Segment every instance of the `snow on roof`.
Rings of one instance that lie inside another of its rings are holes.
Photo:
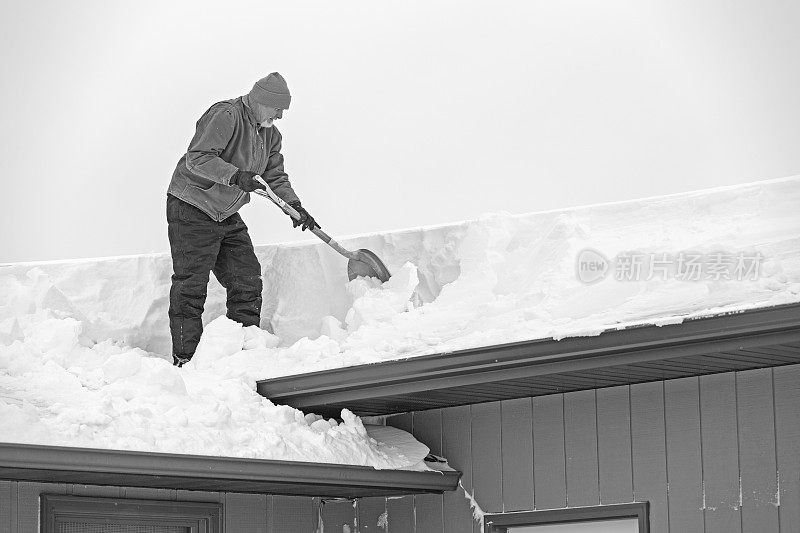
[[[731,187],[526,215],[493,214],[462,223],[340,239],[344,247],[372,249],[395,275],[384,285],[365,278],[347,282],[345,261],[322,243],[258,246],[265,282],[262,328],[244,328],[224,318],[224,292],[213,281],[204,317],[207,328],[193,362],[179,370],[168,364],[169,340],[166,312],[171,264],[167,254],[74,261],[0,265],[0,429],[7,441],[370,465],[379,468],[415,467],[420,460],[370,438],[360,420],[346,412],[340,424],[263,400],[254,390],[257,379],[530,339],[593,335],[631,325],[675,323],[683,319],[800,301],[800,176]]]

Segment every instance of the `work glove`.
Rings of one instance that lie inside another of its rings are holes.
[[[249,193],[257,189],[266,190],[264,185],[254,179],[258,174],[254,172],[239,169],[230,179],[230,184],[238,187],[244,191]]]
[[[295,201],[288,204],[295,209],[300,215],[300,219],[298,220],[292,218],[293,226],[295,227],[302,226],[302,230],[310,229],[313,231],[314,228],[322,228],[314,219],[302,206],[300,201]]]

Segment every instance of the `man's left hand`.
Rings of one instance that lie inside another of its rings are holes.
[[[294,227],[303,226],[300,228],[304,231],[307,229],[321,228],[321,227],[308,212],[304,209],[299,201],[288,203],[292,207],[301,215],[299,220],[292,218],[293,225]]]

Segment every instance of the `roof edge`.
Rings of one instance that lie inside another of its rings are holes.
[[[455,489],[461,474],[455,471],[430,471],[382,470],[362,466],[162,453],[9,443],[0,443],[0,478],[43,482],[133,486],[229,492],[241,492],[332,497],[353,497],[373,495],[396,495],[426,493],[440,493]]]
[[[605,368],[626,364],[650,363],[661,360],[695,356],[723,350],[734,351],[763,345],[800,342],[800,302],[745,310],[706,317],[693,317],[680,323],[663,325],[641,325],[615,330],[608,330],[596,336],[540,339],[454,351],[262,380],[257,383],[257,391],[274,402],[287,404],[300,409],[320,408],[330,404],[344,404],[461,386],[470,386],[534,376]]]

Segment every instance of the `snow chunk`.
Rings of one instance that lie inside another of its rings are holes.
[[[46,313],[42,320],[27,322],[23,327],[25,339],[34,347],[43,352],[51,352],[56,353],[68,351],[78,344],[78,338],[82,331],[82,323],[72,318],[57,319]]]
[[[243,349],[245,341],[245,333],[242,325],[224,316],[220,316],[205,327],[196,351],[191,362],[201,368],[210,366],[214,360],[220,359],[235,354]],[[256,336],[251,333],[251,342],[255,342]]]
[[[321,320],[320,335],[325,336],[338,342],[340,342],[346,338],[347,334],[347,330],[343,328],[340,320],[332,316],[326,316]]]
[[[365,324],[388,321],[400,313],[408,310],[413,307],[410,300],[419,282],[416,266],[407,261],[384,285],[378,279],[361,277],[352,280],[347,286],[347,291],[353,300],[352,308],[348,311],[345,321],[348,331],[353,331]]]
[[[248,326],[243,328],[244,335],[243,344],[243,349],[246,350],[274,348],[277,347],[281,340],[275,335],[256,326]]]
[[[133,376],[141,370],[142,364],[142,357],[136,351],[131,351],[109,356],[102,366],[103,373],[107,382],[112,382],[121,379]]]
[[[0,321],[0,345],[9,345],[17,340],[22,340],[24,336],[18,321],[17,317],[10,317]]]

